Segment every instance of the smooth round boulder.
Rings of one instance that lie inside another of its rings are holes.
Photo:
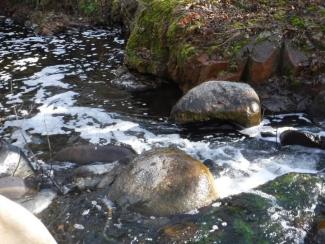
[[[79,145],[65,148],[60,151],[52,158],[56,161],[65,162],[71,162],[81,164],[81,165],[98,162],[107,163],[111,163],[117,161],[121,163],[127,163],[133,159],[136,155],[135,151],[130,148],[122,146],[110,145],[106,145],[102,146],[98,145]]]
[[[187,123],[205,121],[213,119],[227,121],[238,124],[245,127],[251,127],[259,124],[261,120],[261,109],[259,97],[253,88],[249,84],[237,82],[221,81],[207,81],[193,88],[180,99],[176,105],[172,109],[170,117],[178,123],[182,124]]]
[[[210,171],[204,164],[188,155],[179,149],[169,148],[153,149],[142,154],[133,160],[116,178],[112,184],[108,189],[108,197],[119,205],[146,215],[165,216],[186,212],[209,205],[211,203],[218,198],[218,195],[214,179]]]
[[[7,176],[16,176],[24,179],[30,176],[34,175],[34,171],[33,167],[31,163],[24,154],[21,150],[21,149],[6,142],[2,140],[0,140],[0,177]]]

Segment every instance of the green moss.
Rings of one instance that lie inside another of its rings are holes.
[[[195,55],[196,51],[196,48],[187,43],[188,44],[184,44],[184,46],[181,46],[177,52],[178,54],[178,59],[177,57],[178,63],[184,64],[191,56]]]
[[[162,67],[166,66],[169,56],[169,48],[167,44],[167,31],[169,26],[172,21],[172,13],[176,6],[183,1],[169,0],[160,1],[156,0],[144,0],[145,8],[141,14],[137,18],[135,27],[130,36],[126,47],[127,63],[130,66],[141,70],[145,73],[157,74],[158,73],[164,73]],[[146,67],[139,67],[139,65],[146,65]],[[146,62],[148,59],[150,63]]]
[[[285,207],[289,209],[297,208],[301,208],[312,203],[308,202],[314,200],[310,198],[309,195],[316,191],[315,186],[320,179],[312,175],[304,174],[291,173],[280,177],[275,180],[264,185],[260,187],[261,190],[276,197],[277,201],[280,205]],[[290,193],[287,192],[290,191]]]
[[[244,242],[242,243],[253,243],[253,240],[254,232],[249,224],[245,223],[242,219],[236,219],[234,222],[234,228],[235,232],[241,236],[242,236]]]
[[[301,19],[303,18],[297,16],[293,16],[292,18],[291,16],[290,23],[295,27],[300,28],[302,28],[300,29],[305,28],[305,23],[304,19]]]
[[[79,7],[82,13],[88,16],[94,15],[94,14],[98,12],[100,7],[99,5],[99,1],[93,0],[82,0],[77,3],[79,3]]]

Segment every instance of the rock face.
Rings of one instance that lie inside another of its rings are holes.
[[[313,101],[311,106],[309,110],[309,112],[312,116],[317,118],[324,119],[325,117],[325,90],[323,91],[322,91],[317,95]]]
[[[204,121],[214,119],[223,120],[233,122],[246,127],[250,127],[259,124],[261,120],[261,111],[259,98],[255,91],[248,84],[236,82],[220,81],[208,81],[192,89],[179,100],[177,104],[173,107],[170,117],[178,123],[184,123]]]
[[[136,153],[132,149],[125,147],[121,146],[109,145],[102,146],[90,145],[80,145],[66,148],[58,152],[54,157],[54,161],[62,161],[60,162],[66,161],[81,164],[87,164],[96,162],[100,162],[105,163],[103,162],[111,163],[115,161],[118,161],[122,163],[127,163],[135,157]]]
[[[211,79],[240,81],[244,79],[256,84],[264,83],[272,76],[282,72],[293,77],[310,72],[312,66],[313,73],[321,73],[324,68],[324,64],[318,56],[323,55],[318,41],[314,40],[313,36],[322,36],[321,28],[323,24],[316,16],[321,16],[321,8],[315,3],[306,2],[302,5],[298,3],[282,3],[278,4],[262,2],[243,5],[241,1],[196,1],[178,1],[174,0],[162,1],[154,0],[148,1],[138,0],[138,11],[134,11],[135,15],[126,50],[125,62],[128,67],[143,73],[169,78],[177,83],[184,93],[198,84]],[[313,15],[315,26],[311,28],[305,24]],[[283,29],[283,25],[292,31],[289,36]],[[274,7],[279,9],[270,14],[269,9]],[[297,12],[297,9],[306,9],[305,13]],[[283,16],[284,9],[291,14]],[[126,19],[131,19],[129,14]],[[238,19],[238,15],[243,17]],[[314,63],[319,63],[315,67]]]
[[[108,196],[119,205],[147,215],[163,216],[186,212],[198,208],[208,205],[213,201],[218,198],[218,196],[213,177],[207,167],[200,162],[189,156],[180,150],[166,148],[168,149],[153,149],[134,159],[117,178],[110,187],[108,192]]]
[[[15,146],[11,145],[6,142],[2,140],[0,140],[0,177],[3,176],[15,176],[23,178],[23,179],[28,177],[29,176],[34,175],[34,171],[30,162],[19,148]]]

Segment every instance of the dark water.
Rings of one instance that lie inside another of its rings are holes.
[[[47,139],[51,140],[52,154],[64,147],[85,141],[96,144],[105,144],[109,143],[130,145],[138,153],[153,147],[177,146],[197,158],[203,160],[209,159],[221,169],[216,178],[216,183],[221,186],[220,195],[224,197],[246,191],[288,172],[315,172],[325,167],[325,154],[319,150],[294,147],[278,149],[276,136],[287,127],[292,127],[324,134],[324,129],[315,125],[303,114],[294,114],[266,117],[260,126],[240,132],[228,126],[219,128],[215,123],[190,125],[185,127],[177,126],[168,120],[169,112],[181,95],[175,85],[165,84],[158,89],[137,92],[119,88],[116,84],[116,79],[123,83],[118,71],[122,68],[125,41],[120,30],[115,28],[73,29],[64,34],[52,37],[35,36],[33,32],[15,24],[9,19],[0,17],[0,116],[1,122],[0,133],[2,137],[21,147],[29,147],[42,159],[46,161],[50,156]],[[148,84],[155,80],[151,77],[147,77]]]

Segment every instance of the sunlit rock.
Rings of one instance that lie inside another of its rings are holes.
[[[260,124],[261,118],[261,111],[259,97],[251,86],[245,83],[222,81],[208,81],[192,89],[179,100],[178,102],[173,108],[171,112],[171,118],[179,123],[186,123],[204,121],[215,119],[233,122],[245,127],[249,127]]]
[[[218,195],[213,176],[205,165],[186,154],[182,150],[166,148],[164,149],[154,149],[144,153],[138,157],[134,159],[116,179],[108,190],[108,196],[119,205],[147,215],[155,215],[162,216],[186,212],[198,208],[208,205],[214,200],[218,198]]]

